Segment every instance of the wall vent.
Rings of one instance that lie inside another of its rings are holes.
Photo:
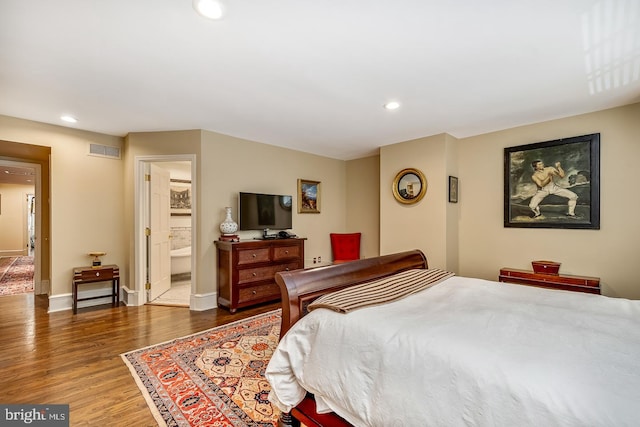
[[[89,155],[94,156],[110,158],[115,159],[121,159],[121,151],[119,147],[108,146],[104,145],[90,143],[89,146]]]

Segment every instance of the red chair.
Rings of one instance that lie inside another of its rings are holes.
[[[361,233],[330,233],[331,247],[332,247],[333,263],[339,263],[356,260],[360,259],[360,249]]]

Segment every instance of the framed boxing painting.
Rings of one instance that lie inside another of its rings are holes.
[[[560,139],[504,148],[504,227],[535,228],[600,229],[600,133]]]

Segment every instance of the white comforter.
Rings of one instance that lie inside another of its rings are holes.
[[[307,390],[315,394],[319,407],[337,413],[356,426],[400,427],[449,426],[640,426],[640,302],[594,295],[521,286],[460,277],[454,277],[395,303],[361,309],[348,314],[341,314],[325,309],[317,309],[299,321],[280,342],[267,368],[266,376],[272,387],[270,398],[281,410],[288,411],[302,400]]]

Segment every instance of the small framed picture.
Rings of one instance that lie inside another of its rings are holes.
[[[191,180],[170,179],[170,212],[171,216],[191,216]]]
[[[302,179],[298,179],[298,213],[320,213],[320,181],[313,181]]]
[[[452,203],[457,203],[458,201],[459,191],[458,178],[454,176],[449,176],[449,202]]]

